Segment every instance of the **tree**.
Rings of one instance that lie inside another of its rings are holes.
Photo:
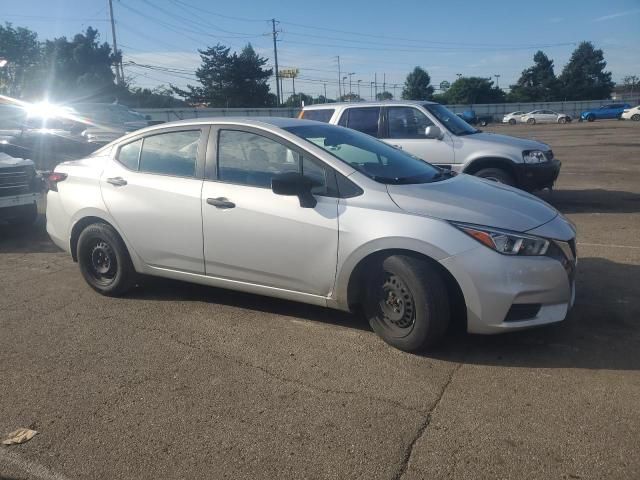
[[[171,89],[162,85],[153,89],[136,87],[129,88],[129,92],[121,98],[122,102],[133,108],[177,108],[187,106],[186,102],[173,96]]]
[[[621,92],[626,93],[631,93],[636,92],[636,93],[640,90],[639,85],[639,77],[635,75],[629,75],[624,77],[621,87]]]
[[[516,84],[511,86],[511,90],[508,97],[510,101],[517,102],[549,102],[559,99],[560,91],[560,85],[554,72],[553,60],[551,60],[541,51],[537,51],[533,58],[534,65],[524,70]]]
[[[402,98],[406,100],[428,100],[432,98],[434,91],[434,87],[430,85],[431,80],[429,74],[423,69],[417,66],[416,66],[412,72],[408,74],[404,86],[402,93]]]
[[[28,83],[25,89],[32,98],[47,98],[60,101],[113,101],[117,97],[118,89],[115,84],[115,76],[112,70],[112,65],[119,61],[120,54],[114,54],[107,42],[100,44],[98,30],[88,27],[84,33],[76,34],[71,42],[64,37],[46,41],[42,49],[41,61],[37,68],[37,72]]]
[[[563,99],[570,100],[596,100],[609,98],[614,86],[610,72],[605,72],[606,64],[602,49],[596,49],[591,42],[581,42],[572,54],[570,60],[565,66],[559,78],[562,87]]]
[[[355,93],[351,92],[343,95],[339,98],[339,101],[344,102],[358,102],[362,101],[362,98],[358,95]]]
[[[284,104],[284,106],[297,108],[302,106],[302,102],[304,102],[304,105],[309,105],[314,103],[313,98],[309,95],[300,92],[292,95],[288,97]]]
[[[37,34],[29,29],[19,27],[15,28],[8,22],[4,26],[0,25],[0,56],[6,61],[6,65],[0,68],[0,93],[17,98],[21,97],[27,80],[32,76],[34,69],[39,62],[41,57],[40,45],[37,39]]]
[[[188,85],[186,91],[172,86],[173,92],[184,98],[190,103],[203,103],[212,107],[265,107],[274,105],[273,97],[269,90],[268,80],[272,73],[272,69],[263,69],[268,59],[258,56],[250,43],[244,47],[240,54],[230,53],[230,48],[218,44],[205,50],[199,50],[202,61],[201,65],[195,72],[201,86]]]
[[[388,91],[384,91],[382,92],[381,92],[376,95],[376,99],[379,101],[389,100],[393,99],[393,95]]]
[[[480,77],[461,77],[453,83],[446,93],[447,103],[452,104],[471,104],[494,103],[500,103],[504,102],[506,96],[504,91],[493,85],[493,81],[489,79]]]

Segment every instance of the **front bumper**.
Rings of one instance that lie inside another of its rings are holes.
[[[573,276],[559,260],[548,257],[515,257],[502,255],[481,245],[474,249],[441,261],[442,265],[454,276],[463,293],[467,309],[467,329],[469,333],[493,334],[530,328],[557,322],[564,320],[573,305],[575,297],[575,284]],[[511,314],[519,306],[524,307],[535,306],[532,313],[514,319]]]
[[[552,188],[560,172],[561,166],[561,161],[555,159],[543,163],[533,164],[529,164],[523,163],[515,165],[516,176],[519,188],[530,191],[539,190],[546,188]]]

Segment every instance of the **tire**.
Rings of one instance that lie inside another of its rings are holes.
[[[484,127],[485,126],[487,126],[488,122],[485,120],[481,120],[480,123],[480,125]]]
[[[363,304],[363,310],[373,330],[387,343],[401,350],[409,352],[417,352],[436,345],[441,339],[446,331],[450,321],[449,298],[445,282],[440,273],[426,261],[403,255],[394,255],[386,258],[369,274]]]
[[[586,118],[586,119],[588,122],[592,122],[595,121],[595,116],[593,114],[589,114]]]
[[[558,119],[558,123],[561,124],[566,124],[567,122],[567,121],[566,117],[562,117]]]
[[[534,118],[530,118],[527,120],[527,124],[531,125],[535,125],[536,124],[536,120]]]
[[[515,119],[511,118],[512,119],[509,119],[508,123],[511,125],[515,125],[517,123]]]
[[[484,168],[475,173],[474,175],[485,179],[512,186],[515,186],[516,182],[514,177],[508,172],[503,169],[499,168]]]
[[[631,118],[632,121],[640,121],[640,114],[634,114]]]
[[[107,296],[120,296],[135,285],[136,273],[125,245],[119,235],[111,226],[106,224],[96,223],[88,226],[82,231],[78,239],[77,254],[78,261],[82,275],[89,286],[101,294]]]
[[[32,225],[37,220],[38,214],[37,206],[34,202],[34,204],[28,206],[23,214],[17,217],[11,218],[7,220],[10,225],[19,226],[27,226]]]

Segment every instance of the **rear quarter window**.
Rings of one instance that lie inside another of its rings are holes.
[[[308,120],[320,121],[328,124],[335,111],[334,109],[314,109],[310,110],[303,111],[301,118]]]

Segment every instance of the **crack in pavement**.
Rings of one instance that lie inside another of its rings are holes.
[[[423,421],[420,425],[414,437],[405,450],[403,457],[401,466],[398,472],[393,476],[393,480],[400,480],[407,471],[414,448],[417,443],[423,436],[431,422],[433,414],[439,405],[445,393],[459,369],[462,367],[463,363],[459,362],[453,369],[447,381],[444,385],[438,397],[431,408],[427,413]]]

